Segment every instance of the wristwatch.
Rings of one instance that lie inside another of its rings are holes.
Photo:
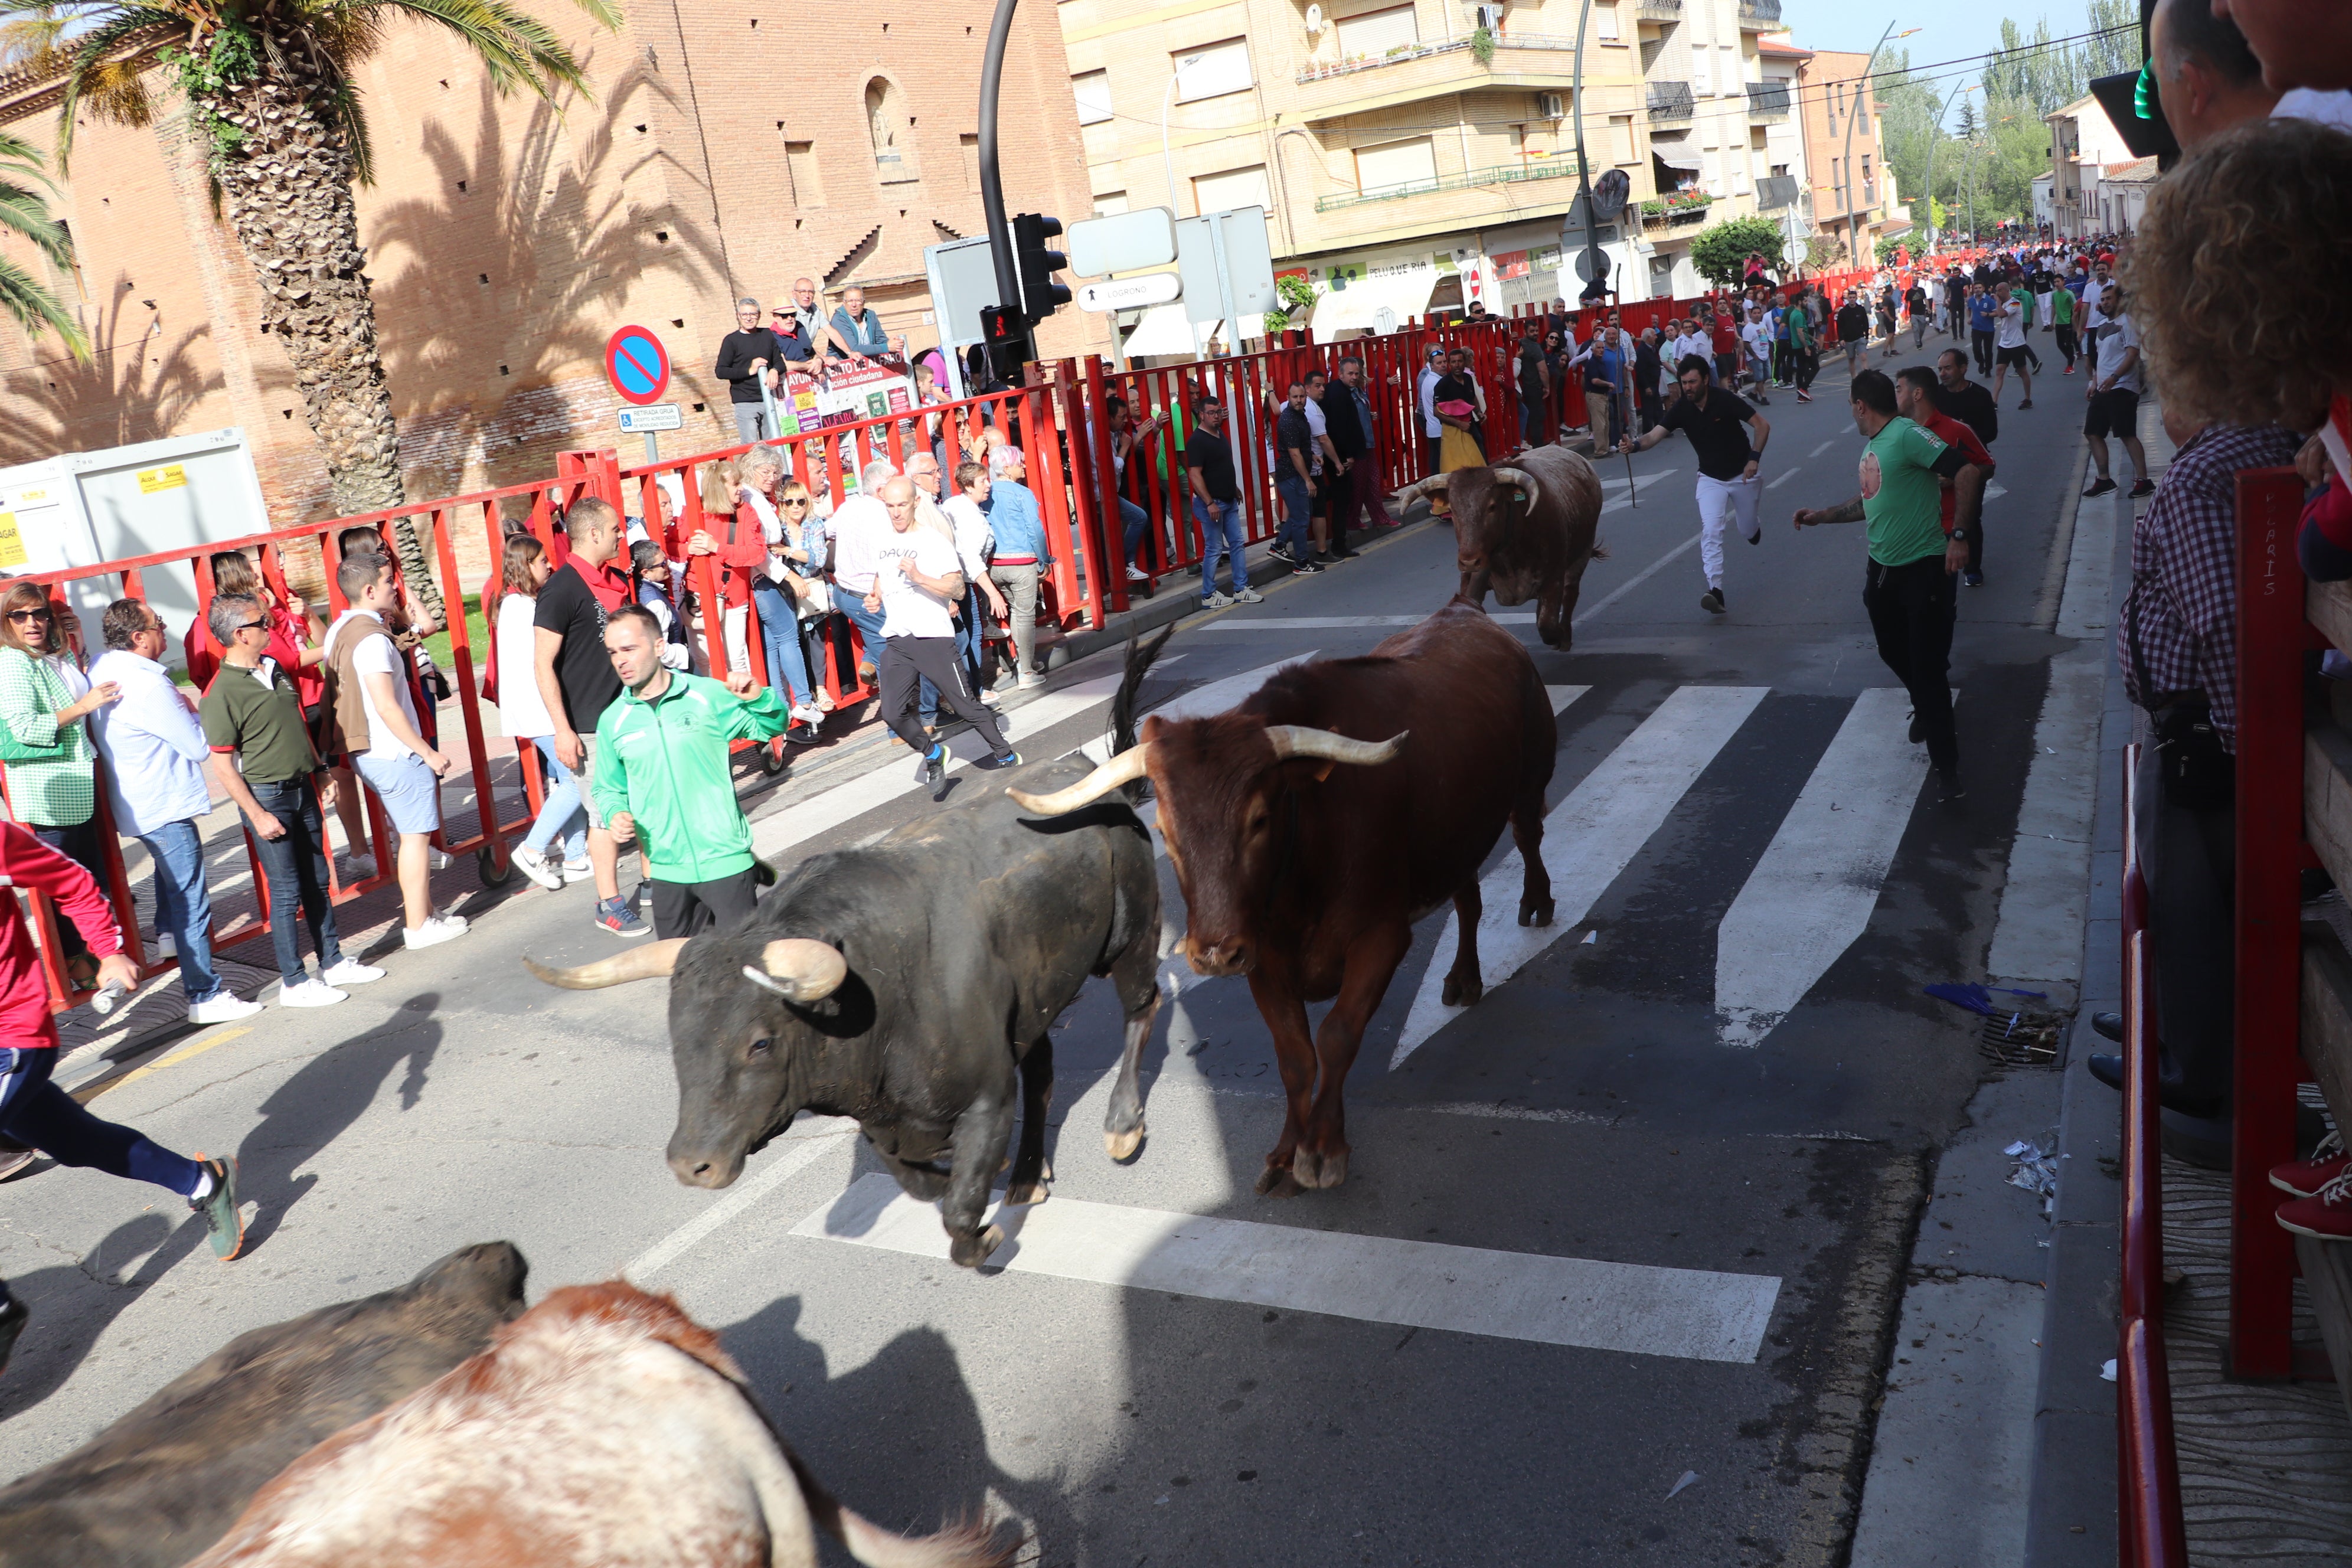
[[[1954,542],[1969,542],[1970,536],[1968,531],[1962,527],[1955,527],[1948,535],[1948,541]]]

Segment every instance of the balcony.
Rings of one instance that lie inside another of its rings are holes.
[[[1646,82],[1645,106],[1651,124],[1659,125],[1691,122],[1695,117],[1695,100],[1691,85],[1686,81]]]
[[[1482,61],[1467,38],[1435,39],[1403,45],[1377,56],[1317,61],[1295,76],[1296,86],[1283,118],[1313,122],[1381,110],[1393,106],[1467,92],[1501,90],[1557,91],[1566,88],[1573,69],[1575,39],[1568,36],[1512,32],[1495,35],[1492,56]],[[1592,81],[1588,71],[1586,110],[1597,118],[1638,111],[1638,89],[1629,83]]]
[[[1713,198],[1703,192],[1678,193],[1659,200],[1644,200],[1640,205],[1644,229],[1668,228],[1704,221]]]
[[[1747,82],[1748,112],[1749,119],[1759,121],[1775,121],[1787,119],[1791,106],[1790,89],[1786,82]]]
[[[1782,28],[1780,0],[1738,0],[1738,27],[1743,31],[1772,32]]]
[[[1295,82],[1303,85],[1409,63],[1472,49],[1468,37],[1395,46],[1379,56],[1358,57],[1310,68],[1297,74]],[[1506,51],[1527,50],[1574,51],[1576,41],[1572,36],[1496,33],[1491,39],[1499,60],[1489,68],[1503,72],[1513,68],[1499,62]],[[1654,4],[1671,4],[1678,20],[1682,0],[1650,0]]]
[[[1541,181],[1575,177],[1579,168],[1573,155],[1528,163],[1495,166],[1359,192],[1345,192],[1317,199],[1316,209],[1319,214],[1432,194],[1534,181]]]
[[[1684,19],[1684,0],[1634,0],[1634,14],[1637,21],[1662,23],[1678,23]]]

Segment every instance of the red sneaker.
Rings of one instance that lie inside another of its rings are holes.
[[[2274,1166],[2268,1174],[2272,1185],[2297,1198],[2314,1197],[2328,1184],[2352,1167],[2352,1154],[2346,1153],[2340,1134],[2330,1132],[2316,1148],[2312,1158]]]
[[[2282,1226],[2294,1233],[2324,1240],[2352,1241],[2352,1172],[2333,1178],[2314,1195],[2294,1199],[2280,1205],[2275,1216]]]

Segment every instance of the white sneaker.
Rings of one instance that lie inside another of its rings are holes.
[[[371,879],[379,874],[377,862],[372,855],[362,853],[348,853],[344,858],[346,872],[341,880],[349,882]]]
[[[428,847],[427,860],[428,869],[436,871],[446,869],[451,865],[451,858],[446,853],[436,847]]]
[[[983,705],[992,709],[998,706],[999,700],[997,694],[993,691],[984,689],[979,692],[979,700]]]
[[[224,988],[214,996],[189,1003],[187,1019],[194,1026],[207,1026],[251,1016],[263,1011],[262,1004],[239,998],[234,993]]]
[[[307,979],[299,984],[289,986],[281,985],[280,1005],[289,1007],[322,1007],[338,1004],[347,999],[346,994],[319,980]]]
[[[176,938],[169,933],[159,933],[155,939],[152,952],[157,959],[175,958],[177,954]]]
[[[563,881],[567,884],[583,881],[593,881],[593,868],[591,861],[583,858],[576,860],[566,860],[562,864]]]
[[[562,875],[551,866],[543,853],[525,847],[518,847],[510,853],[511,863],[533,883],[548,890],[559,890],[564,883]]]
[[[467,929],[463,921],[453,917],[436,915],[428,918],[424,926],[416,928],[404,928],[403,938],[405,948],[415,950],[428,947],[457,939],[466,934]]]
[[[1043,676],[1024,673],[1017,679],[1016,689],[1028,689],[1044,686],[1045,681]]]
[[[1244,604],[1255,604],[1263,602],[1263,595],[1252,587],[1244,586],[1234,598],[1234,603]]]
[[[827,713],[812,703],[795,705],[791,708],[788,716],[793,721],[819,726],[824,721]]]
[[[379,967],[369,965],[352,957],[345,956],[331,967],[321,971],[320,978],[326,984],[341,987],[369,984],[383,978],[386,971]]]
[[[1212,593],[1202,600],[1202,609],[1206,610],[1220,610],[1231,606],[1236,600],[1221,591]]]
[[[1130,563],[1126,568],[1126,577],[1129,582],[1147,582],[1150,580],[1147,574]]]

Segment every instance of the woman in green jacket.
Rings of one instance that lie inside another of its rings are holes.
[[[95,822],[95,750],[83,719],[121,696],[112,681],[92,687],[66,652],[64,632],[46,586],[20,582],[0,598],[0,766],[14,816],[45,843],[58,849],[90,871],[102,889],[109,886]],[[79,986],[92,984],[99,967],[79,929],[60,910],[56,918],[68,973]]]

